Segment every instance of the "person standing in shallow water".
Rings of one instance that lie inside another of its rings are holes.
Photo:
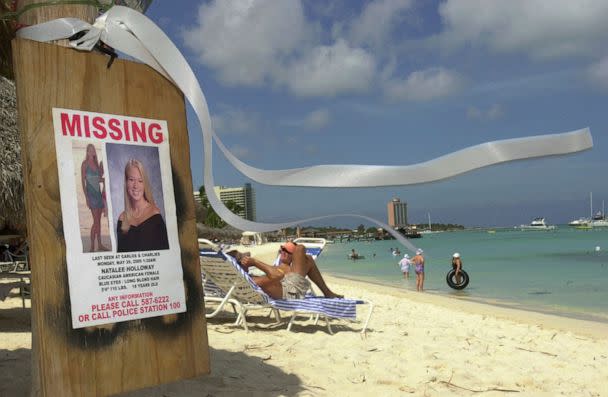
[[[142,163],[135,159],[130,159],[125,166],[124,199],[125,210],[120,214],[117,224],[117,252],[125,252],[159,250],[169,249],[167,230],[159,208],[156,206],[147,174]]]
[[[416,249],[416,255],[412,258],[412,262],[414,266],[416,275],[416,290],[422,292],[424,288],[425,266],[425,260],[423,256],[423,249]]]
[[[455,271],[455,274],[456,284],[460,284],[462,280],[462,261],[458,252],[457,252],[453,254],[452,261],[452,266]]]
[[[409,271],[411,263],[411,262],[410,258],[408,254],[405,254],[403,258],[400,260],[398,264],[399,264],[404,277],[404,279],[409,279]]]
[[[106,251],[109,249],[103,245],[101,241],[101,218],[104,208],[104,203],[101,190],[100,183],[104,182],[103,173],[103,168],[101,167],[96,154],[96,150],[93,144],[88,144],[86,148],[86,155],[81,165],[81,178],[82,186],[86,200],[86,204],[92,214],[93,222],[90,231],[90,248],[89,252],[95,252],[95,242],[97,242],[98,251]]]

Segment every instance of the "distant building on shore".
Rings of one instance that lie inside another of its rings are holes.
[[[236,214],[245,219],[252,221],[256,221],[256,207],[255,192],[250,183],[245,183],[243,187],[235,187],[215,186],[214,189],[215,193],[225,205],[228,201],[232,201],[238,205],[242,210],[236,213]],[[196,200],[199,200],[200,193],[195,190],[194,195]]]
[[[408,226],[407,213],[407,203],[402,201],[398,198],[394,198],[387,204],[388,220],[388,225],[394,228],[400,228]]]

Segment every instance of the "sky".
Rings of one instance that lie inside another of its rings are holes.
[[[602,199],[608,203],[607,112],[604,108],[608,98],[608,2],[604,0],[389,0],[362,1],[346,0],[284,0],[182,1],[178,3],[156,0],[145,14],[160,26],[182,52],[196,74],[208,102],[215,131],[230,150],[243,161],[255,167],[269,170],[328,164],[408,165],[426,161],[464,148],[490,141],[572,131],[589,126],[594,142],[594,149],[574,154],[494,165],[441,181],[407,186],[372,188],[298,188],[261,185],[241,175],[214,146],[213,171],[216,185],[240,186],[249,181],[256,191],[258,222],[285,222],[330,214],[355,213],[387,222],[387,204],[394,196],[407,203],[410,223],[426,223],[430,214],[432,223],[455,223],[467,226],[512,226],[530,222],[534,217],[543,216],[549,224],[561,224],[590,214],[590,191],[595,211],[602,209]],[[193,183],[196,189],[203,184],[202,130],[191,108],[188,113]],[[356,227],[362,220],[355,218],[332,218],[313,223],[318,226],[329,225]]]

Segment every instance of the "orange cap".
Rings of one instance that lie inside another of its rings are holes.
[[[292,254],[295,252],[296,244],[292,242],[288,242],[281,246],[282,250],[283,249],[291,254]]]

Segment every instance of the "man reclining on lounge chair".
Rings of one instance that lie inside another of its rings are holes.
[[[343,296],[332,292],[326,284],[313,258],[306,254],[304,245],[299,245],[292,242],[288,242],[281,246],[280,253],[280,263],[276,266],[269,265],[249,256],[233,251],[226,253],[236,258],[243,268],[247,270],[250,266],[254,266],[264,272],[265,276],[253,276],[252,278],[256,284],[262,288],[269,296],[275,299],[298,299],[303,298],[310,287],[310,282],[306,279],[306,275],[318,286],[326,298],[343,298]]]

